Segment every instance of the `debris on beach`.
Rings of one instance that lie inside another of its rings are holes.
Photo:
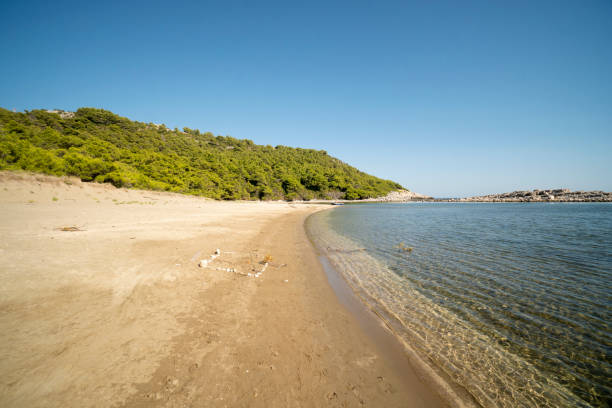
[[[260,276],[268,267],[273,258],[270,254],[266,254],[260,264],[262,264],[263,265],[261,270],[260,271],[256,271],[254,267],[252,270],[256,272],[253,275],[256,278]]]
[[[68,232],[85,231],[76,226],[66,226],[64,227],[60,227],[56,229],[58,230]]]
[[[218,267],[214,269],[217,270],[224,271],[228,272],[237,273],[235,269],[233,268],[222,268]]]
[[[263,265],[261,270],[256,270],[255,267],[251,267],[252,272],[246,273],[238,271],[232,267],[215,267],[214,270],[216,270],[233,273],[243,276],[259,278],[265,271],[270,265],[270,261],[272,260],[272,256],[268,254],[259,263]],[[201,259],[197,265],[201,268],[205,268],[210,267],[210,265],[216,258],[220,257],[222,253],[220,249],[216,249],[213,254],[210,255],[209,259]],[[284,264],[279,266],[283,267],[288,265]],[[226,253],[234,253],[232,252],[223,252]],[[253,263],[251,260],[251,266]]]
[[[211,254],[210,259],[203,259],[199,262],[198,266],[200,267],[204,267],[208,266],[208,264],[221,255],[221,253],[220,249],[216,249],[212,255]]]

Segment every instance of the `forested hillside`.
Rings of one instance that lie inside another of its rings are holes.
[[[321,151],[281,146],[263,146],[226,136],[216,136],[187,128],[170,130],[164,126],[133,121],[102,109],[82,108],[73,113],[57,111],[36,110],[16,113],[0,108],[0,169],[20,169],[57,175],[71,175],[80,177],[84,181],[107,182],[119,187],[161,190],[200,195],[217,199],[288,199],[339,198],[356,199],[380,196],[402,187],[398,184],[366,174]]]

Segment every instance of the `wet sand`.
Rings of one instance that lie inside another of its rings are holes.
[[[173,194],[131,190],[42,176],[0,173],[0,405],[5,407],[182,406],[316,407],[321,406],[424,407],[443,406],[433,389],[425,385],[412,373],[398,369],[381,350],[381,345],[362,329],[357,319],[338,301],[302,225],[309,214],[329,207],[309,204],[221,202]],[[266,256],[273,258],[259,279],[240,274],[260,271]],[[210,257],[218,247],[222,254],[203,269],[197,262]]]

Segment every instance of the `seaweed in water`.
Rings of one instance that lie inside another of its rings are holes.
[[[411,252],[413,251],[413,247],[409,247],[403,242],[400,242],[397,246],[393,247],[400,250],[400,251],[407,252]]]

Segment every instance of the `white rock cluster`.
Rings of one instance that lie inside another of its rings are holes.
[[[269,264],[268,262],[265,262],[261,270],[253,273],[246,273],[237,271],[235,268],[227,268],[217,267],[212,269],[222,271],[229,272],[238,274],[244,276],[259,278],[267,268]],[[197,264],[201,268],[205,268],[209,267],[212,262],[221,255],[221,249],[216,249],[209,259],[203,259]]]
[[[203,259],[199,262],[198,266],[200,267],[204,267],[208,266],[208,264],[218,257],[219,257],[221,253],[220,249],[216,249],[209,259]]]
[[[386,196],[361,200],[364,201],[387,202],[397,202],[416,201],[431,200],[434,198],[421,194],[417,193],[407,190],[398,190],[388,193]]]

